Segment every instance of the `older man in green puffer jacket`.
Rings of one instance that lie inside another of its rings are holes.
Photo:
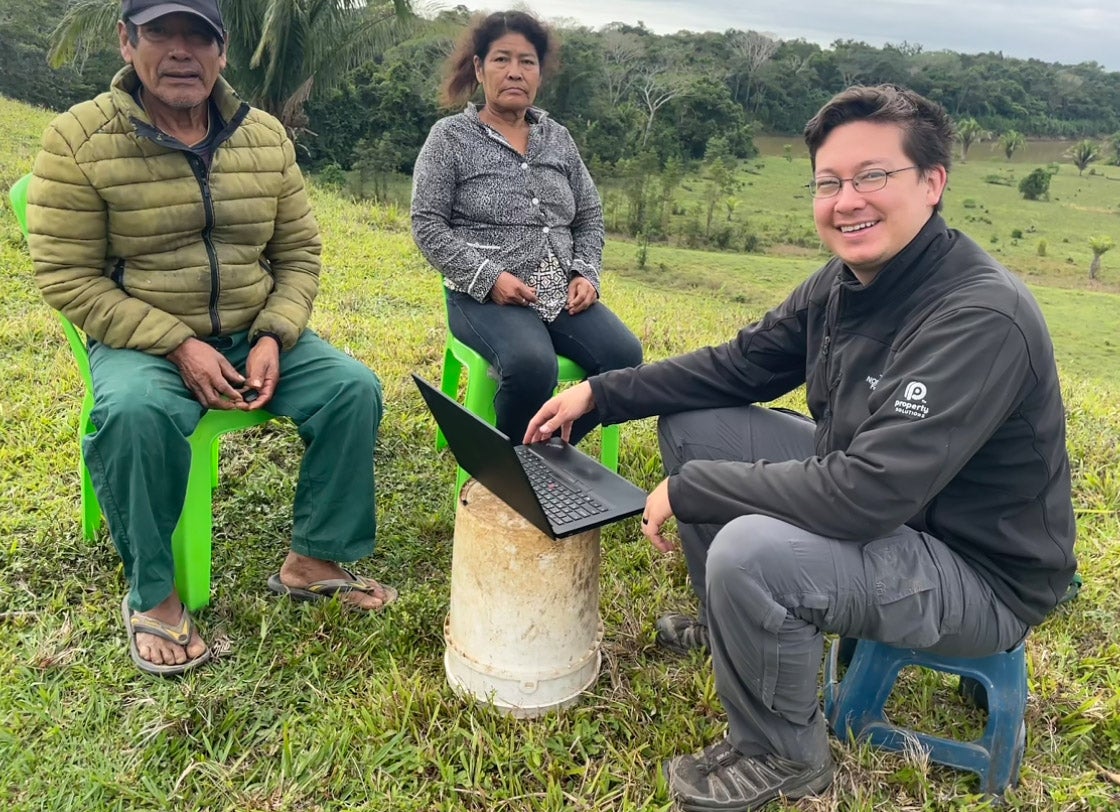
[[[306,445],[296,494],[291,552],[268,586],[280,593],[305,599],[336,595],[365,609],[380,609],[395,599],[395,590],[340,566],[372,553],[375,533],[373,452],[382,409],[380,382],[371,370],[325,343],[306,327],[318,286],[321,243],[289,137],[277,119],[240,101],[224,79],[226,33],[216,0],[123,0],[118,40],[127,65],[114,77],[110,90],[54,119],[45,133],[29,190],[29,243],[42,296],[88,334],[95,399],[94,432],[85,439],[85,458],[131,587],[123,609],[133,659],[146,673],[179,674],[205,662],[210,653],[175,591],[170,539],[183,505],[191,452],[187,440],[205,409],[260,409],[293,418]]]

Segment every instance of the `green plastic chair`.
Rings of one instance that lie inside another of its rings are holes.
[[[446,341],[441,386],[441,390],[450,397],[457,398],[460,378],[465,367],[468,375],[465,402],[466,408],[493,425],[497,422],[493,403],[498,389],[497,381],[490,373],[491,369],[487,360],[474,350],[454,337],[449,328],[446,332]],[[616,473],[618,468],[620,441],[619,425],[601,426],[600,449],[600,459],[603,465]],[[565,356],[557,356],[558,366],[558,385],[580,382],[588,377],[582,367]],[[470,475],[459,467],[454,492],[458,494]],[[444,435],[437,425],[436,449],[441,449],[447,445]]]
[[[207,606],[210,601],[212,542],[212,492],[219,483],[219,439],[221,435],[267,422],[275,417],[262,410],[248,412],[240,411],[210,410],[205,413],[189,439],[192,456],[183,510],[172,537],[172,549],[175,567],[177,591],[184,605],[191,611]],[[59,317],[85,386],[78,428],[82,535],[88,541],[94,541],[100,527],[102,515],[82,452],[82,438],[96,431],[90,417],[94,404],[93,390],[86,340],[73,323],[59,312]],[[31,175],[24,175],[10,188],[10,201],[25,238],[28,232],[26,219],[27,193]]]

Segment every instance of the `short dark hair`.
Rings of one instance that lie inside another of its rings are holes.
[[[807,124],[804,131],[804,138],[814,170],[817,152],[832,131],[843,124],[861,121],[899,125],[903,132],[903,149],[909,159],[923,171],[940,165],[948,172],[951,167],[955,128],[949,116],[942,106],[913,91],[891,84],[872,86],[853,86],[839,93],[829,100]]]
[[[453,108],[460,106],[473,95],[478,86],[473,60],[477,56],[481,61],[485,59],[494,41],[509,33],[521,34],[533,45],[543,74],[554,67],[557,48],[554,38],[548,28],[532,15],[521,11],[508,11],[476,16],[462,36],[446,64],[447,77],[442,87],[441,101],[445,107]]]

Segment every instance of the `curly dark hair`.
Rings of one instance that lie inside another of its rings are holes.
[[[457,108],[473,95],[478,86],[473,60],[476,56],[481,60],[485,59],[494,41],[509,33],[521,34],[531,43],[536,51],[543,75],[553,70],[556,62],[557,43],[548,28],[532,15],[521,11],[507,11],[476,16],[461,37],[455,49],[446,62],[447,77],[442,87],[441,102],[447,108]]]

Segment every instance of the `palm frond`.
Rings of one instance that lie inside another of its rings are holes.
[[[119,0],[76,0],[68,9],[51,34],[51,47],[48,53],[48,62],[51,67],[57,68],[69,63],[80,63],[92,53],[117,40],[116,25],[119,18],[120,7]]]
[[[337,86],[349,71],[413,34],[422,23],[413,11],[413,0],[222,0],[223,17],[228,30],[226,75],[234,86],[249,102],[278,116],[289,128],[297,121],[313,87],[317,94]],[[115,40],[115,25],[119,15],[119,0],[75,0],[52,35],[51,64],[55,66],[81,58]]]

